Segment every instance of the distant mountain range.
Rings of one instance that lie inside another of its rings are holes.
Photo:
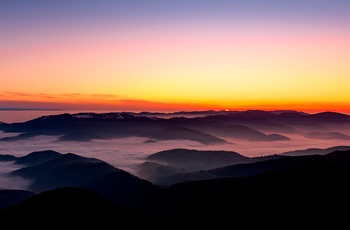
[[[148,138],[152,141],[173,140],[189,140],[198,142],[205,145],[232,142],[225,139],[235,139],[240,140],[269,142],[274,141],[286,141],[290,140],[289,134],[299,134],[306,138],[331,139],[339,139],[348,140],[350,136],[341,132],[342,130],[350,128],[350,116],[344,114],[332,112],[325,112],[314,114],[310,114],[294,111],[271,111],[249,110],[247,111],[234,112],[214,111],[191,112],[202,116],[189,117],[179,116],[167,118],[161,117],[165,114],[139,113],[129,113],[125,112],[117,113],[88,113],[64,114],[45,116],[24,122],[7,124],[5,123],[0,123],[0,130],[6,133],[14,133],[19,134],[14,136],[1,138],[0,141],[13,141],[31,138],[40,135],[57,136],[58,140],[63,141],[89,141],[95,139],[107,139],[125,137],[144,137]],[[175,115],[182,114],[186,112],[180,112]]]
[[[248,157],[234,151],[174,148],[156,152],[140,159],[134,175],[97,158],[87,157],[71,152],[63,154],[53,150],[34,151],[22,156],[7,154],[0,155],[0,163],[14,166],[10,172],[0,174],[14,181],[19,178],[28,182],[25,189],[1,188],[0,193],[0,221],[5,226],[22,227],[65,227],[70,226],[107,228],[111,226],[148,227],[194,227],[198,228],[211,226],[216,228],[241,227],[251,228],[256,227],[324,227],[329,223],[333,229],[347,226],[350,203],[350,145],[335,145],[329,148],[309,148],[256,157]],[[208,111],[180,112],[175,114],[131,113],[85,113],[50,115],[19,123],[0,123],[0,130],[8,134],[15,134],[0,138],[0,144],[16,143],[24,144],[18,140],[27,140],[42,135],[56,137],[58,142],[65,144],[66,141],[87,142],[97,139],[111,139],[127,137],[142,137],[146,147],[162,141],[182,140],[191,141],[201,146],[218,146],[222,144],[235,146],[235,142],[242,141],[248,145],[253,142],[268,146],[272,144],[287,145],[295,136],[312,141],[348,141],[350,126],[350,116],[344,114],[329,112],[310,114],[294,111],[271,111],[249,110],[232,112],[222,111]]]

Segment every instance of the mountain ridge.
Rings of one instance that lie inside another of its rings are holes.
[[[85,188],[63,187],[43,191],[19,202],[12,206],[0,210],[0,219],[6,224],[13,218],[24,217],[33,218],[37,216],[47,217],[53,221],[58,219],[58,214],[65,210],[70,214],[64,219],[76,223],[81,223],[81,213],[87,213],[84,218],[89,216],[95,224],[100,220],[110,223],[109,215],[121,212],[118,216],[126,219],[117,219],[122,222],[136,218],[145,221],[144,226],[157,224],[148,221],[155,217],[160,221],[175,221],[175,225],[188,223],[203,226],[210,224],[226,225],[230,223],[250,225],[252,219],[259,221],[260,226],[280,226],[280,221],[291,221],[290,226],[297,226],[303,223],[317,226],[326,223],[317,221],[321,218],[330,223],[341,226],[346,223],[346,217],[349,213],[346,208],[350,205],[350,187],[347,182],[350,175],[350,150],[345,151],[334,151],[324,155],[292,156],[272,160],[270,161],[304,159],[298,164],[274,170],[268,170],[254,175],[238,177],[229,177],[196,181],[187,181],[168,186],[135,187],[131,190],[139,192],[136,196],[128,201],[117,200],[113,201],[105,195],[100,196],[101,192],[95,192]],[[108,185],[116,179],[108,180],[108,184],[101,180],[101,184]],[[125,179],[123,186],[127,185],[130,181]],[[117,191],[122,187],[116,186]],[[78,194],[72,197],[72,193]],[[298,216],[294,215],[297,210]]]
[[[41,135],[58,136],[61,140],[80,141],[89,141],[95,139],[104,139],[124,137],[137,136],[147,133],[161,132],[175,126],[179,126],[184,129],[190,129],[196,132],[202,132],[223,140],[222,131],[231,127],[233,130],[225,134],[232,138],[250,138],[247,134],[247,130],[250,129],[251,135],[260,135],[261,141],[286,141],[289,137],[285,134],[292,133],[304,133],[300,130],[308,128],[309,132],[325,130],[336,127],[341,128],[350,127],[350,116],[345,114],[330,112],[324,112],[313,114],[309,114],[296,111],[278,111],[249,110],[244,111],[213,112],[209,110],[208,115],[196,117],[185,117],[177,116],[169,118],[158,117],[143,115],[146,112],[140,113],[116,112],[104,113],[78,113],[72,114],[66,113],[44,116],[24,122],[20,122],[7,124],[6,123],[0,124],[0,130],[7,133],[20,133],[16,136],[0,138],[0,141],[12,141],[21,140]],[[245,130],[240,130],[238,125],[245,126]]]

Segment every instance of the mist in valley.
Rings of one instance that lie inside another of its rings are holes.
[[[9,173],[22,167],[21,165],[17,165],[12,161],[8,162],[0,162],[0,189],[27,189],[31,182],[31,181],[18,176],[15,176],[9,175]]]
[[[288,151],[308,149],[309,148],[319,148],[323,149],[335,146],[348,146],[350,141],[339,139],[314,139],[305,137],[303,134],[309,132],[304,130],[304,133],[294,134],[282,134],[289,137],[289,140],[275,141],[252,141],[242,140],[235,138],[221,137],[229,143],[212,145],[206,145],[195,141],[187,140],[155,140],[149,141],[149,138],[139,137],[116,138],[105,140],[93,140],[85,142],[69,141],[59,141],[58,136],[47,136],[41,135],[23,140],[9,141],[0,141],[0,155],[8,154],[18,157],[23,156],[35,151],[53,150],[62,154],[73,153],[85,157],[97,158],[106,162],[117,168],[122,169],[143,179],[143,175],[137,175],[137,166],[146,161],[145,157],[160,151],[181,148],[201,150],[220,150],[233,151],[247,157],[257,157],[283,153]],[[31,182],[22,178],[18,177],[9,176],[8,172],[21,168],[21,165],[14,164],[14,162],[1,162],[0,181],[0,188],[15,189],[26,189]],[[0,132],[1,137],[11,136],[16,134]],[[345,128],[341,133],[349,134]]]

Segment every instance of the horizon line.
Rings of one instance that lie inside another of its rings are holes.
[[[98,111],[106,111],[114,112],[147,113],[152,113],[156,114],[157,113],[164,114],[187,113],[191,113],[214,112],[232,112],[255,111],[278,112],[295,112],[306,113],[310,114],[313,113],[332,112],[337,113],[350,114],[350,112],[341,111],[335,110],[329,110],[325,109],[323,110],[319,110],[311,112],[307,110],[289,109],[278,109],[256,108],[248,108],[226,109],[219,109],[185,110],[182,109],[169,111],[164,111],[149,109],[151,110],[123,110],[103,109],[99,108],[99,109],[94,108],[88,109],[76,108],[78,109],[66,108],[16,108],[14,107],[10,108],[6,107],[2,108],[0,106],[0,111],[78,111],[85,112],[89,111],[98,113]]]

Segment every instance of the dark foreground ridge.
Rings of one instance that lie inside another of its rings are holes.
[[[194,181],[187,181],[167,186],[156,185],[108,165],[96,159],[83,157],[73,154],[56,154],[51,152],[51,157],[42,162],[33,160],[37,156],[43,156],[37,152],[26,159],[30,159],[28,166],[14,172],[34,181],[32,187],[37,190],[31,194],[27,190],[26,195],[0,210],[0,219],[2,224],[24,224],[17,220],[26,220],[26,226],[40,226],[44,221],[65,225],[74,223],[84,227],[90,224],[126,224],[130,226],[157,227],[165,223],[169,226],[181,226],[188,225],[202,227],[211,224],[217,226],[243,226],[250,227],[258,225],[267,227],[290,226],[297,227],[301,225],[311,227],[321,226],[332,223],[334,227],[348,224],[347,219],[350,213],[350,166],[350,150],[345,151],[335,151],[324,155],[294,156],[266,160],[267,165],[280,161],[284,161],[284,167],[264,170],[251,176],[227,177]],[[11,192],[20,193],[16,190],[7,190],[7,198]],[[251,164],[262,164],[264,160]],[[96,176],[91,179],[92,171]],[[64,176],[66,180],[58,180]],[[7,199],[3,195],[0,199]]]

